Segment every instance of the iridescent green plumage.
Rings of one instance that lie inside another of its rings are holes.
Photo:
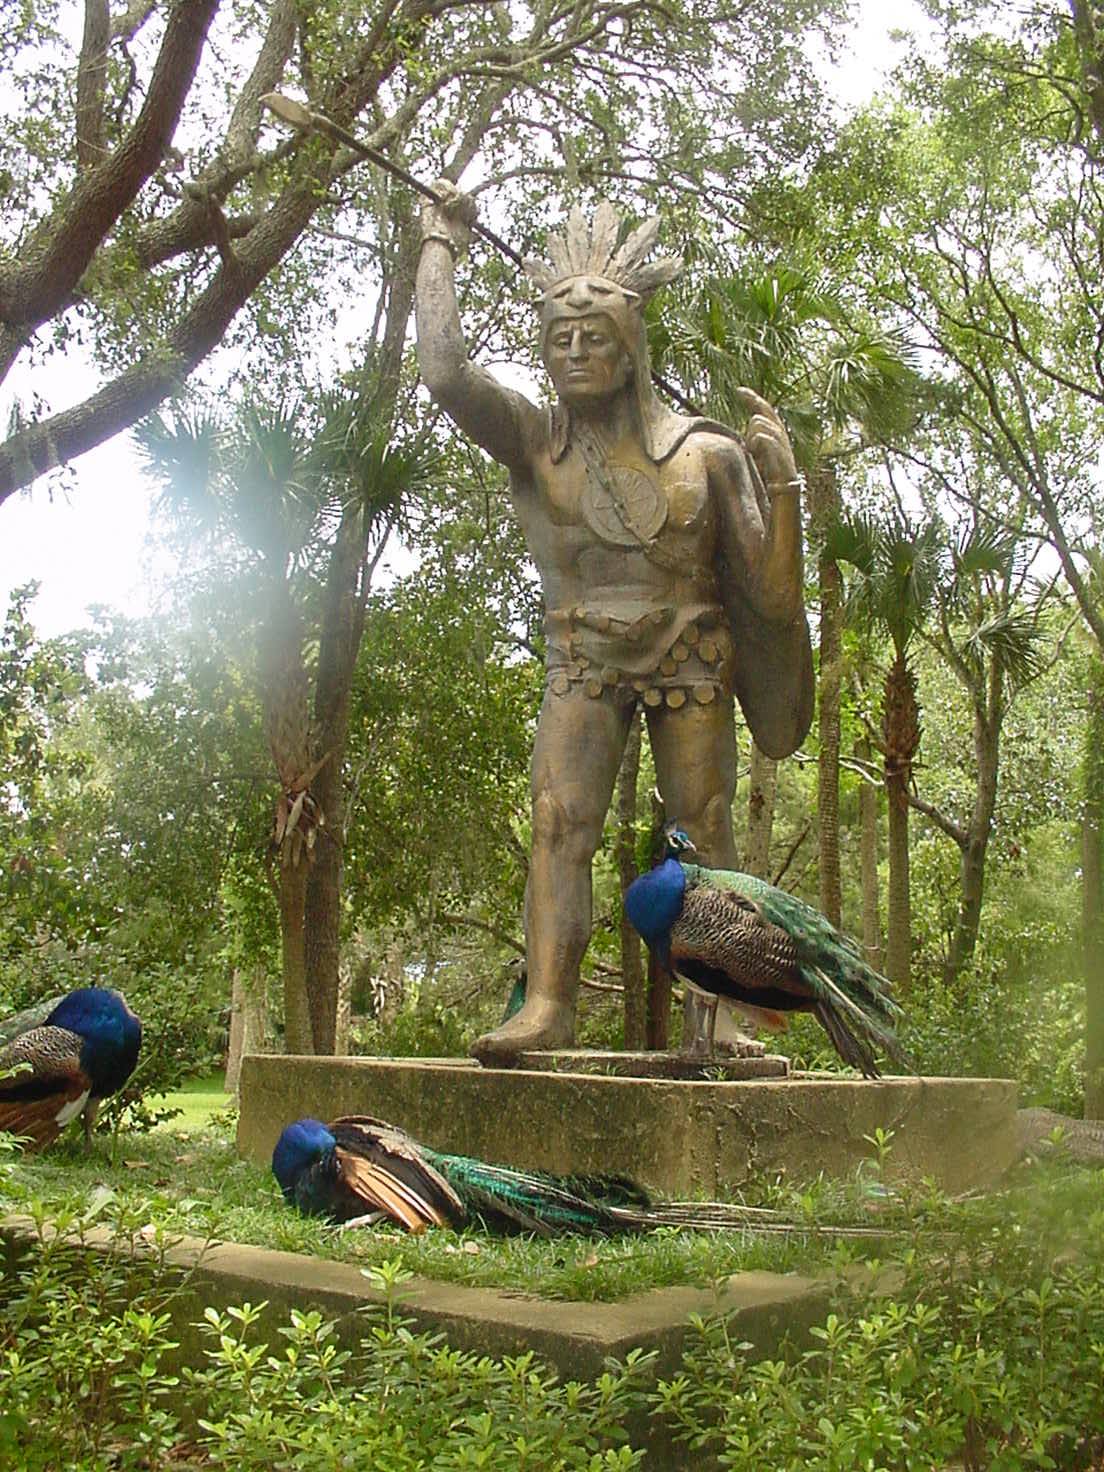
[[[789,1012],[806,1011],[816,1016],[842,1058],[870,1077],[878,1077],[875,1047],[905,1063],[893,1029],[901,1011],[892,998],[888,981],[867,964],[857,947],[812,906],[754,876],[734,871],[705,868],[682,860],[695,846],[676,823],[667,826],[667,856],[651,870],[634,881],[625,893],[625,911],[661,966],[713,997],[729,997],[764,1026],[782,1030]]]

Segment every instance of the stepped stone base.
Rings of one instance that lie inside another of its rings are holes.
[[[993,1182],[1017,1159],[1016,1085],[1009,1080],[899,1077],[863,1081],[813,1074],[731,1081],[636,1078],[540,1070],[483,1068],[464,1059],[424,1060],[250,1055],[243,1060],[238,1145],[240,1153],[265,1164],[283,1126],[307,1114],[324,1120],[344,1114],[371,1114],[398,1125],[431,1147],[522,1169],[627,1173],[661,1196],[712,1195],[745,1184],[753,1175],[784,1173],[793,1180],[850,1174],[873,1154],[869,1139],[877,1127],[895,1132],[885,1169],[887,1179],[929,1178],[951,1194]]]

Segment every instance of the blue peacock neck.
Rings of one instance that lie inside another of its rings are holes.
[[[625,898],[626,911],[631,922],[648,945],[653,945],[667,938],[682,909],[686,883],[686,875],[678,858],[671,854],[662,862],[630,886]]]

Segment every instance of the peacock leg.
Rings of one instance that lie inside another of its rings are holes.
[[[84,1143],[86,1151],[90,1151],[92,1147],[92,1136],[95,1123],[99,1110],[101,1100],[89,1100],[83,1110],[81,1115]]]

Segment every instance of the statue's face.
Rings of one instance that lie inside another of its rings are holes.
[[[546,333],[544,345],[545,362],[557,392],[566,403],[580,405],[610,397],[625,387],[632,377],[632,360],[610,318],[604,314],[596,313],[578,317],[564,317],[553,322]]]

